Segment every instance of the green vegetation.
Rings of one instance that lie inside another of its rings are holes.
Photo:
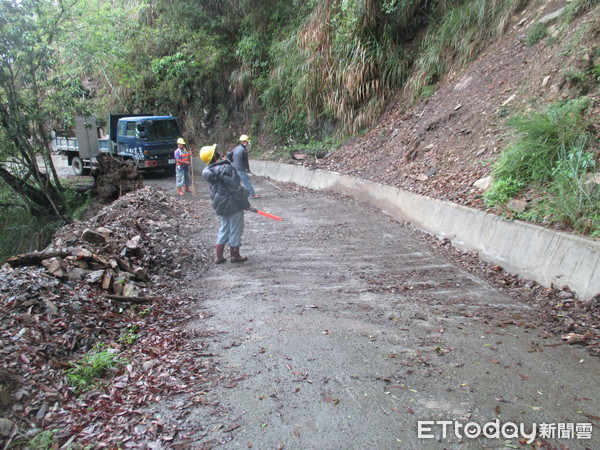
[[[496,179],[491,187],[485,193],[484,197],[487,204],[492,205],[499,205],[503,204],[520,193],[526,185],[522,181],[518,181],[509,176],[505,177]]]
[[[53,222],[49,223],[43,219],[39,219],[32,216],[21,208],[11,208],[0,211],[0,226],[3,231],[0,235],[0,259],[4,262],[8,257],[45,247],[52,235],[62,223],[60,222]]]
[[[134,343],[142,334],[138,332],[140,327],[137,325],[133,325],[129,327],[122,329],[120,335],[119,339],[119,343],[124,344],[130,345]],[[139,317],[142,317],[141,313]]]
[[[441,2],[435,17],[435,22],[430,25],[415,57],[414,69],[406,85],[414,101],[427,97],[431,92],[431,86],[444,76],[452,68],[459,68],[472,61],[489,41],[503,33],[513,13],[521,6],[522,2],[518,0],[475,0],[466,2]]]
[[[142,318],[152,313],[152,306],[150,306],[138,312],[137,315]]]
[[[582,14],[588,10],[600,4],[600,0],[572,0],[567,4],[568,12],[568,19],[571,20]]]
[[[8,257],[44,248],[48,243],[55,231],[65,224],[65,219],[59,219],[55,218],[50,220],[44,217],[37,217],[28,212],[25,205],[18,200],[14,201],[14,192],[6,188],[2,189],[2,183],[0,183],[0,226],[3,231],[0,235],[0,260],[5,261]],[[83,194],[73,189],[66,188],[64,192],[65,202],[64,216],[68,220],[79,219],[92,200],[88,194]]]
[[[60,83],[70,92],[83,94],[86,106],[101,116],[112,111],[169,111],[181,117],[187,134],[210,139],[238,118],[252,125],[252,134],[273,134],[280,144],[300,144],[358,134],[373,125],[397,90],[410,79],[409,87],[416,97],[431,95],[433,84],[450,70],[472,60],[489,41],[503,32],[510,16],[522,2],[518,0],[449,0],[442,2],[425,2],[418,0],[385,0],[380,2],[351,0],[273,1],[190,2],[159,0],[150,4],[135,0],[117,9],[104,0],[82,0],[63,13],[55,61],[67,77]],[[84,107],[70,99],[70,104],[58,118],[56,126],[70,127],[72,114]],[[84,80],[93,80],[93,90],[83,84]],[[78,84],[65,84],[68,80],[83,80]],[[62,30],[68,28],[72,33],[63,35]],[[176,22],[178,33],[171,32]]]
[[[313,138],[322,139],[334,133],[355,133],[371,125],[381,112],[392,91],[400,86],[406,77],[408,61],[401,45],[392,40],[392,35],[396,35],[402,31],[391,21],[391,17],[399,17],[402,22],[407,23],[406,10],[392,8],[387,15],[381,11],[381,4],[371,1],[361,8],[357,2],[319,2],[300,27],[283,39],[274,41],[269,50],[271,70],[267,73],[260,98],[276,126],[274,130],[284,140],[304,143]],[[384,17],[378,28],[368,19],[377,16]],[[405,32],[415,27],[413,23]]]
[[[595,82],[600,82],[600,64],[595,64],[590,70],[590,75],[597,81]]]
[[[439,2],[416,0],[361,1],[357,0],[233,0],[228,2],[167,0],[134,0],[116,5],[105,0],[82,0],[66,4],[49,0],[13,0],[3,3],[14,33],[8,35],[5,62],[19,61],[21,65],[12,67],[12,73],[24,74],[15,80],[7,74],[6,92],[24,92],[31,111],[40,111],[25,121],[46,120],[41,126],[28,127],[37,131],[70,129],[74,115],[89,112],[101,117],[110,112],[170,112],[180,117],[190,140],[232,140],[231,123],[245,123],[250,133],[275,136],[276,144],[295,145],[355,135],[371,127],[398,90],[403,86],[415,101],[431,95],[438,80],[476,58],[482,49],[505,31],[513,14],[532,3],[519,0],[447,0]],[[598,4],[598,0],[575,0],[568,5],[570,14],[577,16]],[[535,25],[526,39],[530,45],[544,37],[546,29]],[[11,135],[14,150],[19,148],[18,139]],[[24,75],[39,72],[37,81]],[[36,142],[48,142],[42,132]],[[21,51],[19,58],[10,58],[13,51]]]
[[[547,36],[547,28],[545,24],[538,23],[533,25],[527,35],[525,41],[526,45],[530,46],[536,44]]]
[[[86,391],[94,388],[102,384],[102,380],[110,370],[119,367],[127,362],[111,349],[103,349],[103,345],[98,345],[78,361],[73,363],[73,368],[68,370],[66,374],[70,383],[80,391]]]
[[[543,188],[541,194],[528,213],[528,217],[542,218],[549,224],[561,223],[579,232],[596,236],[600,235],[600,187],[589,178],[596,167],[595,149],[598,144],[598,138],[594,130],[594,118],[588,115],[593,101],[588,97],[557,103],[542,111],[516,116],[509,121],[514,141],[503,153],[495,165],[493,170],[494,184],[483,196],[488,205],[502,205],[509,199],[529,190],[534,191]]]
[[[28,438],[20,438],[15,440],[8,448],[19,448],[41,450],[48,450],[56,448],[56,442],[54,435],[61,430],[55,429],[51,430],[43,430],[36,434],[32,437]]]

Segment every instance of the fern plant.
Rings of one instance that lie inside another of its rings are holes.
[[[94,388],[102,383],[102,378],[104,378],[111,369],[116,368],[126,363],[126,360],[110,349],[103,349],[103,345],[99,345],[91,350],[78,361],[73,363],[73,367],[67,371],[66,375],[71,384],[75,386],[80,391],[85,391]]]

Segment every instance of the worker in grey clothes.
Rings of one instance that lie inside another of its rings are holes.
[[[227,158],[236,170],[242,182],[252,198],[259,198],[259,194],[256,194],[249,178],[248,173],[251,173],[249,166],[249,160],[247,147],[250,139],[245,134],[239,137],[240,144],[227,154]]]
[[[230,245],[230,261],[234,263],[247,261],[247,257],[241,256],[239,252],[241,244],[241,239],[244,228],[244,211],[250,209],[247,190],[242,186],[238,174],[227,159],[221,160],[215,145],[203,147],[200,152],[200,159],[207,165],[201,175],[208,181],[210,188],[210,193],[212,205],[220,219],[221,225],[217,235],[215,264],[225,263],[224,250],[226,244]]]

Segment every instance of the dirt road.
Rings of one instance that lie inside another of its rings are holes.
[[[191,434],[190,447],[321,449],[372,448],[493,448],[517,446],[533,439],[576,448],[599,448],[600,361],[577,347],[568,346],[541,330],[508,324],[531,313],[529,307],[442,255],[417,231],[351,199],[253,179],[263,198],[253,201],[255,207],[283,217],[281,223],[247,212],[242,254],[249,256],[248,263],[216,265],[186,286],[182,294],[199,299],[189,326],[208,338],[217,368],[229,382],[216,383],[198,405],[172,404],[162,410],[163,418],[180,417],[177,426]],[[205,182],[198,177],[198,207],[209,207]],[[172,189],[173,179],[151,180],[146,183]],[[461,427],[470,423],[467,437]]]

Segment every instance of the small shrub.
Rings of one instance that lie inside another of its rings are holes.
[[[547,27],[543,24],[538,23],[533,26],[528,33],[525,39],[525,45],[531,46],[537,43],[543,39],[547,36]]]
[[[500,157],[493,169],[494,185],[483,195],[487,205],[502,205],[520,192],[525,191],[536,198],[528,210],[512,217],[544,223],[548,225],[559,224],[581,233],[596,236],[600,235],[600,188],[589,179],[589,173],[594,171],[597,165],[595,149],[598,141],[594,133],[593,119],[586,117],[587,108],[591,105],[591,100],[586,97],[553,105],[545,111],[522,115],[509,120],[514,132],[514,140]]]
[[[119,339],[119,343],[131,345],[142,335],[138,333],[139,329],[139,325],[132,325],[131,327],[122,329]]]
[[[593,183],[583,184],[579,182],[575,182],[571,185],[567,184],[562,184],[558,186],[554,186],[552,193],[549,198],[549,204],[552,209],[551,214],[551,223],[563,223],[577,232],[590,235],[594,237],[600,236],[600,214],[598,205],[600,205],[600,190]]]
[[[544,214],[544,209],[539,207],[539,205],[535,205],[529,210],[522,212],[518,212],[512,217],[519,220],[537,223],[542,223],[546,221],[547,215]]]
[[[101,384],[101,379],[112,369],[124,364],[126,360],[122,358],[116,353],[110,350],[102,350],[102,346],[97,346],[89,352],[78,361],[73,364],[73,368],[68,370],[66,374],[69,381],[80,391],[86,391],[95,387]]]
[[[152,307],[150,306],[138,312],[138,316],[140,317],[144,317],[152,313]]]
[[[484,193],[484,200],[487,205],[503,205],[511,198],[515,196],[524,188],[524,184],[511,178],[496,180],[491,187]]]
[[[509,124],[513,131],[513,142],[503,153],[494,167],[494,176],[495,180],[512,179],[525,184],[536,183],[540,184],[552,180],[552,172],[560,155],[566,154],[566,149],[585,148],[595,139],[591,131],[591,121],[585,117],[585,112],[592,102],[588,97],[583,98],[555,104],[546,110],[517,116],[509,120]]]
[[[548,189],[548,203],[551,209],[552,221],[563,223],[582,233],[595,235],[600,233],[600,190],[596,184],[587,179],[586,174],[594,169],[596,164],[593,154],[579,149],[575,149],[560,159],[553,171],[553,180]]]

